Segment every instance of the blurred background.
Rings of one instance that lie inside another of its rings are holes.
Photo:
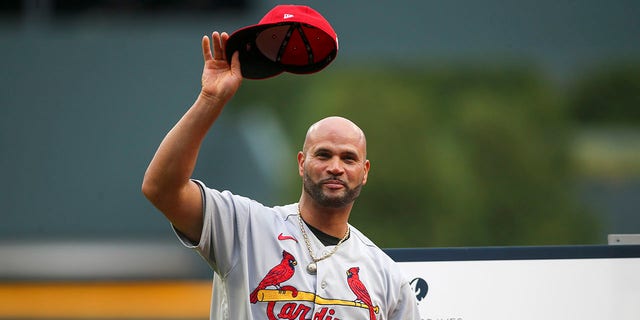
[[[350,118],[366,131],[372,170],[350,220],[382,248],[419,247],[577,245],[607,244],[607,234],[640,232],[640,2],[631,0],[601,1],[432,1],[402,0],[390,2],[350,1],[296,1],[313,7],[332,23],[341,43],[336,61],[317,75],[285,75],[266,80],[246,80],[205,141],[194,177],[217,189],[228,189],[269,205],[296,202],[301,189],[295,159],[309,125],[324,116],[341,115]],[[92,297],[92,310],[112,319],[135,312],[105,303],[116,296],[125,299],[118,285],[126,285],[133,299],[153,296],[154,310],[133,317],[207,318],[210,270],[194,253],[179,246],[165,218],[146,201],[140,191],[143,174],[161,139],[193,102],[199,91],[202,62],[200,39],[215,30],[230,32],[256,22],[279,1],[235,0],[7,0],[0,3],[0,242],[0,317],[99,317],[93,312],[82,313],[76,301],[58,314],[46,303],[64,305],[51,297],[42,284],[61,286],[84,297]],[[185,289],[198,297],[200,307],[172,305]],[[83,294],[95,281],[102,281],[102,291]],[[168,290],[167,296],[157,297],[157,284]],[[27,303],[42,314],[25,313]]]

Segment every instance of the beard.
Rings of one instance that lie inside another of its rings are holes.
[[[315,183],[305,171],[304,175],[303,184],[304,191],[321,206],[333,208],[339,208],[347,205],[355,201],[355,200],[360,194],[362,187],[362,183],[353,188],[348,187],[345,183],[344,185],[343,194],[334,196],[326,194],[323,190],[323,182],[329,180],[335,180],[338,179],[333,177],[316,182]]]

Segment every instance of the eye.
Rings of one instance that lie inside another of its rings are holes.
[[[347,156],[342,157],[342,158],[345,163],[352,164],[357,162],[357,158],[355,156],[349,155]]]
[[[320,159],[329,159],[331,156],[330,152],[322,151],[316,153],[316,157]]]

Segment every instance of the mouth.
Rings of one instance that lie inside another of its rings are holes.
[[[347,184],[343,181],[342,180],[333,178],[334,179],[327,179],[322,182],[323,185],[331,189],[337,189],[344,188],[346,185]]]

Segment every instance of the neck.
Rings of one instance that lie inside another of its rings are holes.
[[[299,202],[299,207],[300,213],[304,221],[309,225],[323,232],[324,233],[337,238],[342,238],[348,229],[348,220],[353,203],[350,204],[344,207],[336,208],[331,208],[320,206],[315,201],[309,201],[302,196]]]

